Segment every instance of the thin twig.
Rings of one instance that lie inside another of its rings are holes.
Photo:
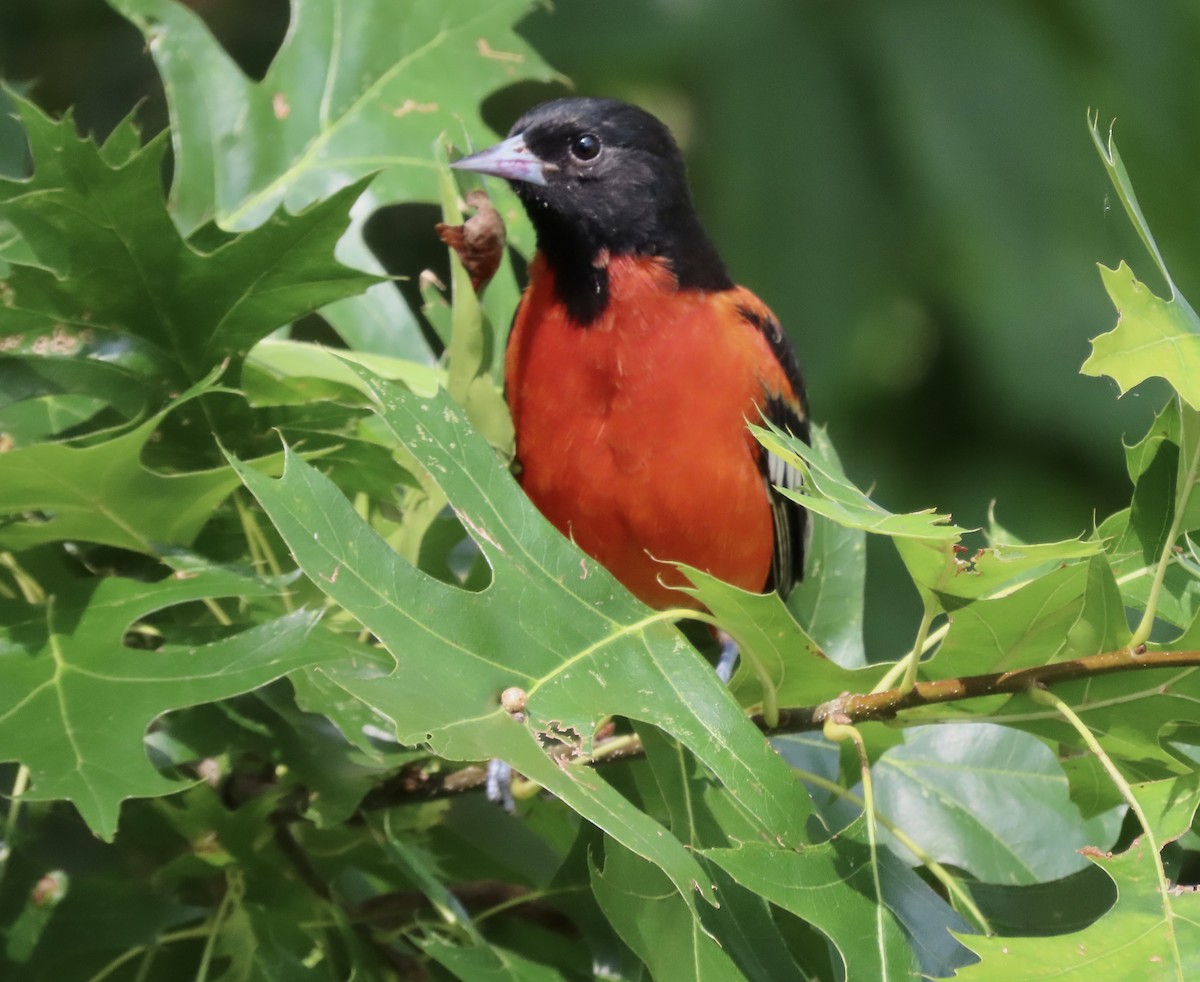
[[[796,709],[781,713],[779,732],[800,732],[819,728],[825,719],[834,713],[843,714],[854,722],[892,719],[902,711],[918,707],[995,695],[1025,693],[1034,685],[1046,686],[1117,673],[1166,668],[1200,667],[1200,650],[1178,651],[1146,651],[1140,648],[1118,650],[1057,663],[998,673],[960,677],[917,683],[907,693],[898,688],[870,694],[845,694],[820,706]]]
[[[845,716],[839,715],[828,716],[823,722],[823,732],[826,739],[832,741],[849,741],[853,744],[858,756],[863,793],[863,813],[867,831],[871,871],[875,898],[876,934],[883,978],[891,977],[888,968],[888,947],[884,942],[887,917],[881,882],[878,855],[877,827],[871,765],[864,738]],[[919,643],[914,649],[915,654],[919,653]],[[901,684],[908,684],[911,688],[911,680]]]
[[[1056,663],[1005,672],[918,682],[906,693],[899,687],[872,693],[846,693],[821,705],[780,710],[778,725],[769,728],[760,715],[751,719],[768,736],[812,731],[823,728],[825,720],[836,715],[851,723],[894,719],[905,710],[997,695],[1026,693],[1034,686],[1044,687],[1111,674],[1158,669],[1200,667],[1200,650],[1174,651],[1147,651],[1139,648],[1118,650]],[[362,810],[381,809],[481,790],[485,780],[484,768],[473,765],[455,770],[427,769],[411,766],[392,779],[374,788],[361,803]],[[591,758],[579,761],[586,766],[606,764],[642,756],[642,747],[637,738],[623,735],[616,750],[600,742]]]

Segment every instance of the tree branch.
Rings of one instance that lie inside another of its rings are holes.
[[[846,693],[821,705],[780,710],[778,724],[769,728],[760,715],[751,719],[767,736],[821,730],[826,720],[835,715],[850,723],[889,720],[908,709],[997,695],[1022,693],[1035,686],[1048,686],[1116,673],[1158,669],[1200,667],[1200,650],[1176,651],[1148,651],[1143,647],[1113,651],[1072,660],[1005,672],[918,682],[906,693],[900,687],[872,693]],[[485,769],[473,765],[455,770],[409,768],[370,791],[360,806],[363,810],[381,809],[481,790],[485,780]],[[601,765],[642,756],[640,741],[624,736],[619,751],[603,753],[603,743],[597,745],[597,755],[586,762],[590,765]]]
[[[779,726],[771,729],[762,728],[768,733],[801,732],[821,728],[826,718],[835,713],[847,716],[851,722],[891,719],[904,710],[924,706],[1002,694],[1015,694],[1024,692],[1036,685],[1046,686],[1122,672],[1169,668],[1200,667],[1200,650],[1169,652],[1122,649],[1062,662],[999,673],[960,677],[917,683],[906,693],[899,688],[865,694],[847,693],[818,706],[781,711]]]

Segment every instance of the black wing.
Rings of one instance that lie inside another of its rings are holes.
[[[774,538],[771,572],[767,586],[786,598],[794,586],[803,579],[805,558],[811,530],[807,511],[797,502],[781,493],[777,488],[798,491],[803,482],[801,472],[777,456],[761,448],[759,458],[759,466],[767,486],[773,518]],[[766,311],[739,307],[739,313],[763,335],[783,370],[792,391],[769,396],[762,410],[765,419],[807,443],[810,439],[806,394],[802,375],[795,352],[777,320]]]
[[[760,458],[760,466],[767,482],[774,527],[774,545],[769,589],[775,589],[785,600],[792,588],[803,579],[805,558],[810,534],[810,526],[807,510],[793,499],[780,493],[778,487],[798,492],[803,482],[802,476],[798,470],[780,458],[763,449]],[[781,399],[770,399],[764,411],[764,416],[777,426],[808,443],[809,429],[807,421],[791,406]]]

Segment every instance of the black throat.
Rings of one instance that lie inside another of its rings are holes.
[[[554,274],[556,298],[564,304],[573,322],[583,329],[590,326],[604,313],[610,300],[608,260],[617,256],[662,257],[674,275],[679,289],[713,292],[731,289],[734,285],[723,262],[690,206],[662,216],[644,228],[601,235],[579,222],[568,220],[534,201],[527,201],[526,205],[537,234],[538,248]]]

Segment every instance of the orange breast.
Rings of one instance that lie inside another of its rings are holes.
[[[571,322],[553,295],[553,275],[538,256],[531,267],[531,285],[521,301],[506,356],[506,394],[514,419],[521,485],[547,519],[614,574],[632,593],[654,607],[698,604],[669,586],[687,582],[667,561],[684,562],[749,590],[762,591],[769,575],[774,531],[766,487],[758,465],[760,449],[746,429],[770,393],[792,393],[765,339],[737,309],[765,310],[759,300],[742,288],[716,293],[675,290],[673,277],[659,261],[618,258],[609,262],[610,302],[599,319],[584,329]]]

